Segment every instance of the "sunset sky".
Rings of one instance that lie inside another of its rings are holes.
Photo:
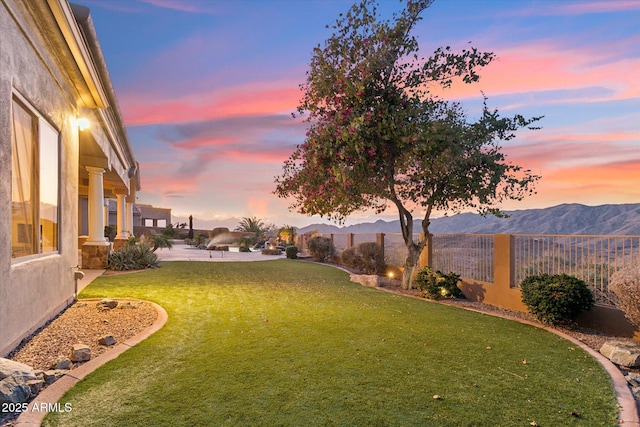
[[[288,211],[289,202],[272,195],[283,162],[304,139],[307,124],[291,117],[301,97],[299,85],[304,82],[312,49],[332,35],[328,25],[349,8],[354,1],[329,0],[75,0],[90,9],[135,155],[141,166],[142,188],[137,201],[171,209],[174,216],[194,216],[198,220],[228,220],[252,215],[274,224],[300,226],[325,221]],[[499,59],[481,71],[480,83],[452,88],[445,96],[462,102],[471,117],[480,111],[483,91],[490,105],[505,115],[546,116],[540,123],[542,130],[522,132],[518,138],[502,145],[508,159],[542,176],[535,196],[502,206],[506,210],[548,207],[564,203],[599,204],[640,202],[640,0],[565,1],[561,0],[437,0],[425,13],[415,32],[425,55],[447,44],[457,51],[472,45],[481,50],[493,51]],[[396,219],[397,213],[391,209],[380,217],[365,213],[352,216],[346,223]],[[382,0],[380,10],[387,18],[405,5],[395,0]]]

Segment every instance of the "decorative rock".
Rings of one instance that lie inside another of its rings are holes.
[[[44,372],[44,381],[46,385],[49,385],[56,381],[64,376],[67,372],[66,370],[50,370]]]
[[[90,360],[91,356],[91,349],[87,346],[83,344],[75,344],[72,349],[72,353],[70,358],[72,362],[84,362]]]
[[[113,309],[117,307],[118,306],[118,302],[114,300],[106,298],[99,301],[96,305],[96,307],[100,309]]]
[[[51,365],[51,369],[56,370],[70,370],[71,368],[71,361],[68,357],[64,356],[58,356],[58,357],[55,362]]]
[[[0,380],[13,376],[18,376],[25,381],[37,379],[34,369],[29,366],[25,364],[8,359],[0,358]]]
[[[371,287],[379,287],[380,283],[379,276],[375,275],[366,275],[350,274],[350,281],[357,283],[359,283],[364,286]]]
[[[105,337],[100,338],[98,343],[101,345],[107,346],[111,346],[115,344],[117,342],[116,341],[114,337],[110,335],[103,336]]]
[[[12,375],[5,378],[0,381],[0,403],[24,403],[31,397],[31,390],[29,386],[19,375]]]
[[[621,366],[630,367],[636,367],[640,366],[640,344],[624,341],[615,341],[608,341],[601,347],[600,352],[602,354],[614,363]]]
[[[31,380],[26,382],[27,385],[30,389],[31,395],[29,396],[33,397],[37,396],[40,392],[45,384],[44,379],[38,379],[34,380]]]
[[[129,301],[125,301],[125,302],[119,304],[118,307],[118,308],[123,309],[134,309],[137,307]]]

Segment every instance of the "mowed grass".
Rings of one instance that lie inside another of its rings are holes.
[[[246,263],[170,262],[153,271],[99,278],[81,293],[81,297],[133,297],[154,301],[166,309],[170,317],[164,328],[81,381],[60,400],[71,404],[72,412],[48,414],[43,425],[88,426],[528,426],[534,421],[540,426],[616,426],[617,407],[610,378],[597,362],[574,344],[537,328],[452,307],[394,295],[349,282],[348,274],[336,268],[291,260]]]

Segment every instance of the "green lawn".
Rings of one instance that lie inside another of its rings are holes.
[[[148,272],[97,278],[79,297],[134,297],[153,301],[165,307],[170,317],[164,328],[83,380],[61,399],[72,404],[71,413],[49,414],[44,425],[85,426],[224,426],[529,426],[533,420],[540,426],[616,426],[617,407],[609,376],[595,360],[572,343],[537,328],[452,307],[389,294],[349,282],[348,274],[336,268],[291,260],[246,263],[170,262]]]

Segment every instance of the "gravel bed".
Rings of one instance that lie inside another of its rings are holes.
[[[96,308],[97,300],[79,300],[43,328],[32,335],[18,349],[14,351],[7,357],[16,361],[27,364],[37,370],[49,370],[59,356],[70,356],[73,344],[84,344],[90,347],[92,360],[107,351],[111,348],[98,343],[99,339],[107,335],[113,336],[117,344],[127,340],[153,324],[157,317],[157,311],[150,303],[136,300],[117,300],[120,304],[114,309],[107,310]]]
[[[25,339],[18,348],[9,354],[7,358],[26,364],[37,370],[49,370],[59,356],[70,357],[73,344],[83,344],[91,348],[91,360],[108,351],[111,347],[99,344],[99,340],[106,335],[110,335],[114,337],[117,344],[125,341],[141,332],[153,324],[157,318],[158,314],[154,306],[144,301],[124,299],[116,299],[118,306],[113,309],[102,309],[97,307],[98,300],[80,300],[70,306],[50,322]],[[19,414],[15,413],[0,413],[0,427],[10,427],[15,425],[15,421]],[[75,363],[72,368],[78,367],[81,363]]]

